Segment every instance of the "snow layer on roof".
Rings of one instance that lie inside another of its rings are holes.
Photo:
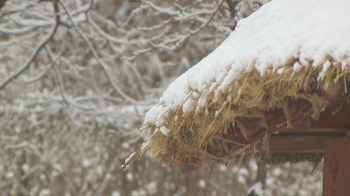
[[[306,65],[309,60],[313,60],[313,66],[319,66],[324,62],[327,55],[332,57],[337,62],[341,62],[345,66],[349,66],[350,42],[350,0],[274,0],[265,5],[249,17],[240,21],[239,22],[235,31],[216,49],[210,54],[174,81],[167,89],[159,101],[159,105],[152,108],[146,115],[144,124],[152,123],[159,127],[164,126],[162,117],[167,116],[168,112],[175,109],[181,105],[183,112],[187,111],[194,100],[193,94],[193,90],[202,92],[215,81],[219,85],[219,89],[223,89],[241,73],[251,71],[255,68],[263,76],[269,68],[278,73],[283,73],[283,66],[290,58],[299,58],[300,65],[298,62],[294,67],[294,71],[300,70],[304,63]],[[202,96],[198,102],[205,103],[205,96]],[[160,131],[164,130],[166,136],[169,130],[165,129],[159,129]]]

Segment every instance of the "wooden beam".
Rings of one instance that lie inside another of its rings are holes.
[[[312,129],[306,130],[290,129],[280,130],[279,134],[273,134],[270,136],[269,143],[270,152],[273,153],[323,153],[326,146],[327,139],[332,138],[342,137],[346,137],[348,131],[344,129]]]
[[[288,112],[290,115],[290,121],[294,128],[288,128],[287,118],[282,108],[278,108],[274,110],[263,112],[262,116],[264,116],[263,120],[259,119],[250,119],[246,122],[242,120],[242,126],[233,128],[231,130],[228,134],[222,137],[226,140],[207,148],[208,153],[221,157],[227,156],[246,144],[251,144],[259,140],[265,136],[265,134],[272,134],[270,140],[270,147],[271,153],[283,153],[298,152],[302,153],[323,152],[326,140],[329,137],[343,137],[347,135],[347,128],[350,127],[350,121],[348,117],[350,113],[350,107],[346,107],[341,110],[335,115],[330,114],[340,105],[338,104],[334,104],[328,108],[325,112],[321,113],[320,117],[318,121],[310,120],[308,117],[311,112],[311,104],[305,100],[299,99],[288,104]],[[241,127],[243,127],[247,132],[248,139],[240,131]],[[274,134],[274,132],[278,132],[279,134]],[[303,142],[295,142],[298,140]],[[225,143],[224,148],[223,147],[223,143]],[[239,143],[243,145],[238,145]]]
[[[288,136],[284,135],[279,136],[277,135],[275,136],[271,136],[269,140],[270,144],[269,142],[270,153],[323,153],[325,148],[326,143],[328,136]]]
[[[282,129],[280,130],[278,135],[299,136],[306,136],[310,135],[315,136],[321,136],[339,137],[343,137],[347,135],[348,129],[329,128],[315,128],[301,129],[297,129],[295,128],[291,129],[285,128],[287,129]],[[273,137],[276,134],[272,134]]]
[[[350,191],[350,137],[343,137],[341,138],[331,138],[327,140],[326,145],[325,151],[324,162],[323,191],[324,196],[349,195]]]
[[[230,129],[228,134],[223,136],[221,144],[219,142],[207,148],[207,152],[218,157],[223,157],[228,155],[234,152],[246,144],[252,144],[260,140],[267,134],[269,135],[279,130],[287,128],[287,121],[283,111],[281,108],[270,111],[265,111],[264,114],[266,122],[268,129],[264,128],[267,126],[262,126],[263,123],[260,118],[258,119],[250,119],[246,122],[242,120],[240,125],[249,133],[245,134],[249,137],[247,138],[242,134],[241,127],[236,126],[236,127]],[[301,99],[295,101],[288,104],[290,116],[291,116],[291,123],[297,122],[305,118],[305,114],[310,113],[312,106],[308,101]],[[226,142],[227,150],[222,150],[222,142]]]
[[[316,121],[312,119],[311,120],[311,128],[329,128],[348,129],[350,126],[350,122],[349,118],[350,112],[350,105],[344,105],[343,108],[333,115],[332,113],[337,110],[340,106],[341,108],[340,104],[335,104],[326,108],[326,110],[320,114],[319,119]]]
[[[291,100],[286,98],[284,105],[285,108],[276,108],[273,110],[261,111],[258,117],[241,117],[236,119],[237,121],[228,129],[228,133],[217,137],[212,144],[205,147],[207,153],[216,157],[219,159],[227,156],[235,152],[245,145],[253,144],[263,138],[267,135],[271,135],[269,143],[270,144],[269,153],[320,153],[324,152],[327,138],[337,137],[346,137],[350,124],[348,118],[350,114],[350,104],[346,105],[334,115],[332,113],[339,109],[341,100],[335,101],[327,107],[325,111],[321,113],[318,120],[313,120],[310,116],[313,112],[311,103],[304,99]],[[266,148],[262,148],[262,143],[257,150],[265,153]]]

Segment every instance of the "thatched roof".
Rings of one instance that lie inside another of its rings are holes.
[[[244,161],[254,157],[260,157],[268,152],[268,136],[281,128],[289,126],[300,120],[301,116],[310,115],[317,120],[318,114],[329,105],[340,101],[348,90],[347,84],[350,79],[350,18],[349,1],[339,0],[274,0],[263,7],[246,19],[239,22],[235,31],[213,52],[181,76],[171,84],[160,99],[159,104],[151,109],[146,115],[142,130],[145,136],[145,141],[140,150],[131,156],[126,162],[126,165],[147,151],[150,157],[156,162],[165,163],[181,166],[192,164],[208,165],[214,162],[235,163]],[[269,112],[272,114],[279,109],[284,112],[283,122],[276,124],[265,119]],[[303,155],[284,155],[292,157],[296,160],[304,160]],[[291,103],[295,105],[295,111],[286,111]],[[222,153],[213,154],[216,147],[220,146]],[[266,150],[262,154],[258,148]],[[313,159],[319,159],[319,155],[315,155]],[[226,141],[226,145],[219,144]]]

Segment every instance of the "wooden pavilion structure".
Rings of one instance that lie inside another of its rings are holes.
[[[274,164],[289,161],[293,162],[307,160],[315,162],[320,161],[323,156],[324,160],[324,167],[323,186],[325,196],[342,195],[346,195],[350,193],[350,107],[341,100],[335,101],[336,97],[344,97],[337,93],[333,95],[334,100],[332,104],[325,109],[320,115],[318,120],[314,120],[310,115],[312,111],[311,104],[303,100],[287,101],[285,109],[281,108],[263,113],[264,117],[252,123],[247,129],[253,130],[247,139],[242,135],[237,136],[233,131],[224,136],[228,141],[222,141],[212,146],[207,151],[218,156],[225,156],[233,152],[239,148],[239,145],[233,145],[228,139],[234,138],[234,142],[245,143],[252,143],[261,139],[266,132],[272,133],[269,138],[269,147],[268,152],[271,159],[266,160]],[[190,171],[201,165],[190,164],[183,167],[186,171]],[[263,142],[260,142],[261,147],[259,148],[262,152],[266,152],[262,146]],[[306,155],[306,157],[302,157],[298,159],[297,155]],[[331,88],[337,88],[336,84]],[[266,127],[260,127],[262,123]],[[289,122],[291,126],[288,127]]]
[[[145,141],[140,149],[128,158],[123,168],[127,168],[129,164],[147,152],[154,161],[179,166],[185,174],[204,166],[210,170],[214,163],[239,164],[253,160],[270,164],[290,163],[309,161],[316,164],[324,159],[324,196],[336,195],[343,196],[350,194],[350,3],[342,0],[273,0],[239,24],[235,31],[212,53],[172,83],[164,93],[158,104],[147,113],[142,130],[145,136]]]

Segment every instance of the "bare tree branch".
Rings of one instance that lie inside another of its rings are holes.
[[[25,10],[38,4],[36,3],[29,2],[31,3],[26,2],[22,4],[11,9],[6,10],[2,10],[0,9],[1,13],[0,11],[0,18],[1,18],[6,15],[8,15],[14,13],[20,12]],[[5,5],[6,0],[1,0],[5,2],[4,3]]]
[[[47,66],[45,66],[44,70],[36,76],[35,77],[23,80],[16,80],[16,82],[23,84],[28,84],[39,81],[41,79],[51,70],[53,66],[55,66],[56,61],[61,57],[66,45],[66,39],[63,39],[63,44],[62,42],[61,48],[58,54],[54,57],[53,58],[51,52],[47,46],[47,44],[45,47],[51,61]]]
[[[2,89],[9,83],[14,79],[17,77],[26,70],[35,59],[39,53],[44,47],[53,37],[56,32],[59,25],[59,22],[60,18],[58,14],[59,12],[57,1],[53,1],[54,13],[55,23],[52,28],[51,30],[41,41],[34,49],[31,55],[27,61],[14,73],[13,73],[0,84],[0,90]]]
[[[112,76],[111,71],[108,67],[99,57],[97,53],[89,40],[80,29],[76,24],[68,10],[64,4],[60,1],[59,2],[63,8],[69,19],[78,33],[88,46],[94,57],[97,61],[100,66],[102,67],[106,74],[110,82],[116,91],[117,92],[128,102],[134,103],[135,101],[134,99],[124,93],[115,83]],[[93,1],[89,2],[92,4]]]

